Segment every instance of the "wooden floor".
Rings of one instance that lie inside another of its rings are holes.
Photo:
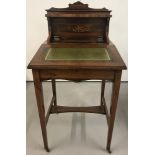
[[[47,127],[49,147],[52,152],[48,153],[44,150],[43,145],[39,121],[37,110],[34,90],[32,82],[28,82],[27,85],[27,149],[27,155],[67,155],[104,155],[108,154],[105,147],[106,146],[107,126],[105,115],[100,114],[82,113],[72,113],[52,114],[49,119]],[[101,87],[100,82],[83,82],[79,83],[69,82],[57,82],[57,101],[60,106],[92,106],[90,105],[97,106],[100,104],[100,89]],[[127,104],[128,98],[127,94],[128,84],[124,82],[122,82],[121,86],[117,112],[115,125],[113,134],[113,138],[111,148],[113,155],[127,155],[128,153],[128,106]],[[44,93],[45,107],[47,108],[52,96],[51,83],[49,82],[44,82],[43,85]],[[107,82],[106,85],[105,98],[107,102],[107,106],[109,104],[111,92],[111,83]]]

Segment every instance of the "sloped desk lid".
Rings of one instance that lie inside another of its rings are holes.
[[[106,48],[51,48],[47,50],[47,54],[45,56],[45,61],[48,61],[53,60],[51,61],[61,60],[65,61],[66,60],[75,60],[73,61],[80,60],[100,60],[100,61],[102,60],[107,61],[111,60],[111,59]]]

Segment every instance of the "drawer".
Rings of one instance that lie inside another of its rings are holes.
[[[53,70],[55,69],[50,70],[52,69],[48,70],[40,70],[40,76],[41,80],[56,79],[62,79],[75,80],[92,79],[109,80],[113,80],[114,78],[114,71],[97,70],[93,70],[89,69],[85,70],[86,69],[62,69],[64,70],[58,69]]]

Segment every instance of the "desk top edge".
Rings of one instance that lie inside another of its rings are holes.
[[[123,70],[127,69],[127,68],[124,62],[115,46],[111,41],[109,45],[97,44],[85,44],[85,46],[90,45],[92,47],[96,47],[100,45],[108,50],[110,54],[113,58],[113,61],[108,62],[98,61],[91,61],[91,60],[86,62],[82,61],[75,62],[73,61],[58,61],[54,62],[50,61],[46,61],[43,57],[43,49],[46,48],[50,48],[54,46],[60,46],[57,44],[47,44],[47,42],[44,42],[40,47],[30,62],[27,68],[30,69],[95,69],[112,70]],[[62,45],[70,47],[78,45],[78,44],[65,43]]]

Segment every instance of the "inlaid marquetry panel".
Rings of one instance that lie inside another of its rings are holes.
[[[105,20],[100,18],[92,20],[88,18],[87,20],[83,19],[55,19],[51,20],[52,30],[53,41],[62,41],[64,40],[69,42],[71,41],[75,42],[74,41],[78,42],[78,41],[82,42],[88,41],[86,42],[90,41],[97,42],[100,38],[100,42],[102,42],[104,41],[104,37],[106,32],[105,31]]]

